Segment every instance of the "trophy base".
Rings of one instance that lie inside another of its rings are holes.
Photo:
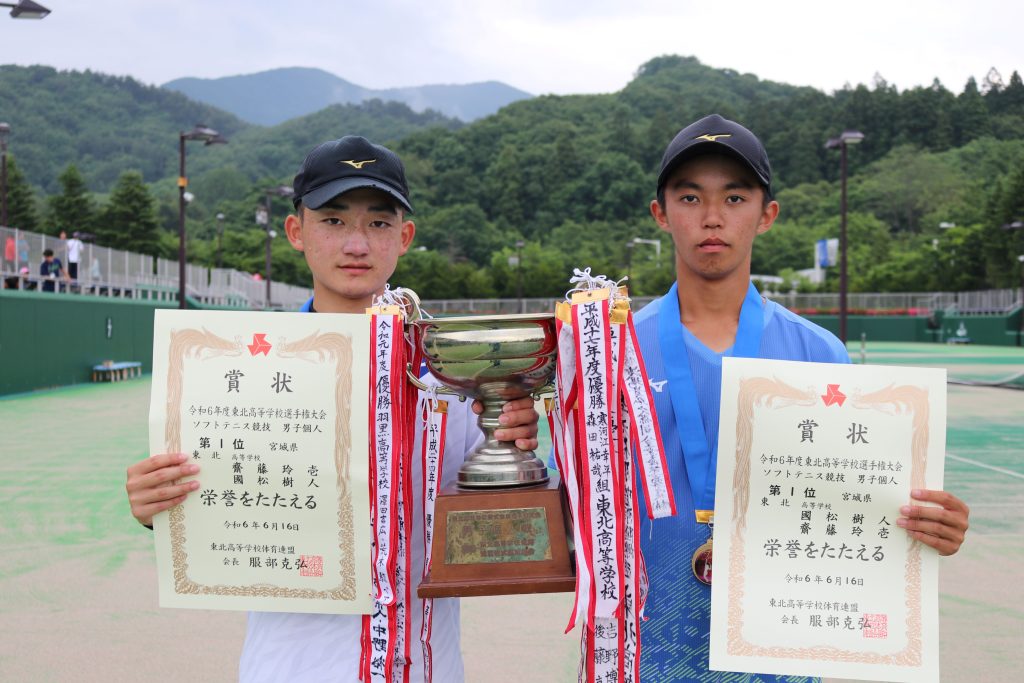
[[[556,592],[572,592],[575,588],[573,554],[570,545],[571,530],[565,498],[556,476],[543,485],[502,490],[470,491],[449,487],[438,496],[435,507],[431,570],[417,590],[420,598],[455,597]]]

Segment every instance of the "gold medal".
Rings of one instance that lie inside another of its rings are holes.
[[[691,565],[693,573],[696,579],[702,583],[710,586],[712,582],[712,571],[713,539],[709,537],[709,539],[696,550],[692,556]],[[698,522],[708,524],[709,531],[713,529],[713,511],[699,510],[696,513]]]

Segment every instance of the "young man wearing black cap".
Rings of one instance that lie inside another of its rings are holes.
[[[710,592],[711,571],[708,517],[713,510],[722,359],[724,355],[848,364],[847,350],[834,335],[759,295],[749,280],[753,240],[772,227],[780,208],[772,196],[770,163],[760,140],[743,126],[712,114],[684,128],[670,143],[663,157],[655,198],[649,209],[660,228],[673,236],[677,281],[665,296],[642,309],[636,316],[637,335],[651,382],[679,514],[652,522],[642,513],[639,535],[651,586],[642,633],[641,679],[650,683],[677,681],[802,681],[811,679],[709,672]],[[958,551],[967,528],[968,509],[958,498],[942,491],[913,491],[914,499],[940,504],[939,508],[904,505],[898,523],[913,537],[948,555]]]
[[[412,210],[403,165],[395,153],[355,135],[320,145],[308,155],[294,181],[296,214],[286,217],[285,230],[291,245],[304,254],[313,278],[313,296],[301,310],[308,312],[335,313],[363,313],[394,272],[398,258],[409,249],[416,226],[405,217]],[[267,613],[251,613],[239,668],[242,682],[294,680],[356,682],[359,676],[362,618],[358,615]],[[181,454],[160,454],[129,467],[127,487],[134,517],[141,523],[150,527],[153,515],[183,501],[186,496],[200,487],[197,481],[172,486],[169,482],[198,473],[198,467]],[[455,683],[464,679],[459,643],[459,604],[455,599],[438,599],[433,602],[431,647],[432,679]],[[481,437],[473,415],[463,403],[451,402],[449,411],[441,487],[455,482],[459,466]],[[520,448],[536,449],[537,418],[531,398],[507,403],[496,438],[515,441]],[[408,682],[426,681],[420,642],[422,603],[415,595],[420,574],[414,569],[410,658]],[[424,552],[421,514],[415,514],[411,539],[411,567],[422,567]],[[412,491],[417,500],[422,489],[422,475],[417,457],[413,459]],[[422,510],[418,499],[412,509]]]

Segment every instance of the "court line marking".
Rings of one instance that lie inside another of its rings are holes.
[[[949,453],[947,453],[947,458],[968,464],[974,465],[986,469],[1007,475],[1019,479],[1024,480],[1024,474],[998,467],[990,465],[970,459],[959,456]]]

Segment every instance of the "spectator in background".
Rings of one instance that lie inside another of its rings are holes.
[[[30,272],[28,267],[21,267],[17,274],[13,276],[9,276],[4,279],[3,289],[8,289],[31,290],[36,288],[36,283],[32,281],[29,274]]]
[[[40,265],[40,275],[44,280],[42,286],[42,291],[54,292],[57,291],[55,284],[58,278],[68,280],[67,274],[60,259],[55,257],[53,250],[46,248],[43,253],[43,260]]]
[[[24,266],[29,266],[29,246],[27,240],[20,235],[17,240],[17,249],[18,263],[19,265],[24,264]]]
[[[5,241],[4,250],[4,270],[9,269],[13,271],[17,271],[17,256],[16,241],[14,236],[7,236]]]
[[[74,232],[72,238],[68,240],[66,231],[61,230],[60,237],[65,243],[66,256],[68,264],[67,273],[71,281],[78,280],[78,269],[84,247],[83,243],[79,238],[79,232]]]

